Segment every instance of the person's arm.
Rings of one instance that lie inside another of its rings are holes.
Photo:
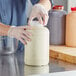
[[[23,26],[12,27],[8,25],[6,25],[2,23],[0,23],[0,36],[6,36],[16,38],[16,39],[21,41],[23,44],[27,44],[27,41],[31,41],[30,37],[31,35],[31,33],[26,30],[31,30],[32,28],[31,27]]]
[[[40,0],[39,3],[43,5],[46,9],[48,12],[51,8],[51,4],[50,0]]]
[[[7,36],[8,35],[8,31],[10,27],[11,26],[8,26],[4,25],[6,24],[0,23],[0,36]]]

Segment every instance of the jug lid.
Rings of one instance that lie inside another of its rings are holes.
[[[44,26],[38,22],[40,21],[31,21],[30,25],[33,26]]]
[[[64,10],[64,6],[62,5],[56,5],[52,8],[55,10]]]
[[[76,11],[76,7],[71,7],[71,11]]]

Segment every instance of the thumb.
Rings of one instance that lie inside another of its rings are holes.
[[[31,23],[34,17],[30,17],[28,23],[29,26],[31,26]]]
[[[43,25],[43,21],[41,15],[39,15],[37,16],[39,23]]]

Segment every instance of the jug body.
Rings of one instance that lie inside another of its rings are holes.
[[[66,45],[69,46],[76,47],[76,6],[75,8],[71,8],[72,12],[67,15],[66,20]]]
[[[35,66],[47,65],[49,62],[49,31],[46,27],[40,26],[30,26],[34,29],[30,30],[27,30],[32,33],[31,40],[31,41],[30,43],[29,41],[25,47],[25,59],[24,57],[25,64]],[[36,25],[37,25],[37,24],[36,23]]]
[[[59,11],[59,9],[54,7],[49,13],[49,19],[47,27],[49,28],[50,32],[50,44],[53,45],[61,45],[65,44],[65,23],[66,19],[65,21],[66,17],[66,12],[61,9]],[[60,7],[60,6],[59,5],[59,7]]]
[[[16,38],[12,38],[5,36],[0,36],[0,54],[11,54],[16,52],[18,45],[18,40],[14,39]]]

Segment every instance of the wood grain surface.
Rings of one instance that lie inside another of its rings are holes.
[[[76,64],[76,48],[69,47],[63,46],[56,46],[50,45],[50,57],[51,57],[62,60],[68,62]]]

